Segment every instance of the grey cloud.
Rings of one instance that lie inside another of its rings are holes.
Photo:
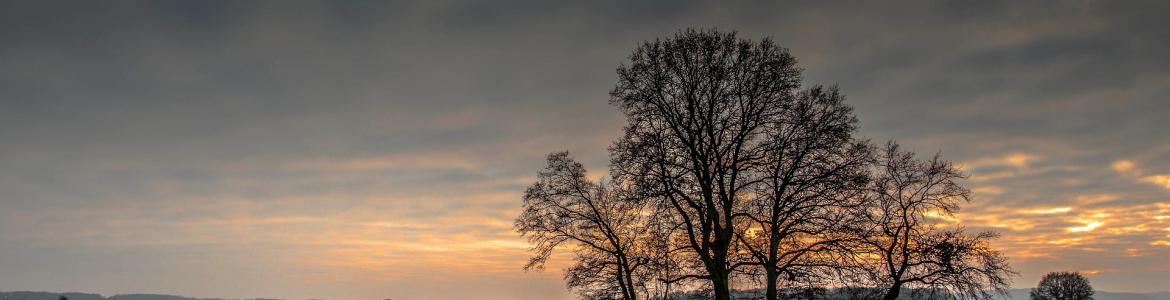
[[[1169,113],[1170,42],[1164,2],[958,1],[772,3],[634,2],[298,2],[92,2],[42,1],[0,3],[0,214],[0,240],[20,240],[22,244],[0,243],[0,269],[44,267],[24,276],[0,277],[0,289],[64,288],[40,283],[56,274],[75,272],[79,287],[102,292],[136,292],[133,273],[158,273],[157,281],[187,279],[182,270],[199,266],[192,276],[226,270],[243,274],[217,282],[159,286],[189,295],[302,297],[296,292],[327,291],[339,297],[367,298],[385,290],[355,283],[327,284],[271,296],[292,278],[261,280],[257,272],[278,262],[245,263],[237,268],[187,257],[250,257],[270,253],[217,244],[183,250],[166,246],[61,248],[73,228],[113,228],[154,237],[180,223],[234,216],[277,217],[291,215],[401,221],[456,220],[478,210],[491,220],[501,220],[549,151],[570,150],[597,174],[605,171],[605,146],[619,134],[622,117],[606,103],[616,68],[638,42],[665,36],[686,27],[733,29],[750,38],[772,37],[801,60],[808,84],[839,84],[857,110],[864,134],[878,141],[893,137],[926,154],[941,150],[945,158],[966,162],[1024,152],[1039,157],[1025,172],[1010,166],[973,168],[972,175],[1011,174],[971,185],[1001,187],[1001,194],[978,194],[969,211],[1037,222],[1035,231],[1054,235],[1075,224],[1066,216],[1033,217],[1012,212],[1010,208],[1072,206],[1079,210],[1133,207],[1168,201],[1167,190],[1109,170],[1111,162],[1133,159],[1148,174],[1170,174],[1170,135],[1162,124]],[[476,161],[472,166],[423,165],[346,169],[352,161],[425,156]],[[416,228],[398,238],[412,241],[429,234],[490,234],[496,227],[471,222],[444,230]],[[1106,286],[1140,291],[1160,288],[1149,282],[1123,280],[1165,273],[1118,272],[1101,275]],[[540,294],[519,295],[494,289],[499,295],[539,298],[562,297],[560,283],[545,276],[536,288]],[[1138,266],[1133,260],[1096,261],[1093,254],[1069,250],[1069,260],[1088,268],[1096,264]],[[1077,195],[1117,194],[1118,200],[1086,205],[1075,204]],[[1052,262],[1021,261],[1029,281]],[[210,240],[239,240],[239,233],[211,232]],[[149,258],[140,268],[118,267],[136,256]],[[121,270],[101,281],[85,281],[106,269]],[[67,216],[91,216],[100,211],[123,211],[88,219],[55,219]],[[255,283],[254,288],[222,288],[230,281]],[[60,235],[49,241],[23,239],[40,233]],[[120,235],[112,234],[100,245],[116,245]],[[316,248],[289,250],[320,256]],[[409,284],[390,282],[385,285],[409,290]]]

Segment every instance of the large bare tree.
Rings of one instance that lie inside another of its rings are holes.
[[[617,71],[619,79],[609,101],[626,115],[625,134],[610,147],[610,182],[586,180],[584,168],[565,153],[552,154],[537,183],[525,191],[525,208],[515,225],[535,246],[527,268],[541,268],[556,248],[571,248],[577,263],[565,270],[567,284],[585,299],[659,299],[708,289],[716,300],[729,300],[733,284],[750,283],[762,286],[767,300],[780,299],[794,290],[813,297],[832,279],[846,287],[862,282],[876,288],[855,289],[862,292],[879,290],[885,299],[896,299],[904,288],[969,299],[984,299],[1005,290],[1013,273],[1003,256],[987,243],[998,236],[992,232],[971,233],[937,219],[952,217],[971,192],[958,182],[965,176],[954,166],[938,157],[922,162],[892,142],[882,151],[854,137],[858,122],[838,89],[815,86],[800,90],[800,70],[789,52],[767,39],[756,41],[739,38],[734,32],[684,30],[667,39],[643,42]]]
[[[870,209],[865,213],[872,228],[861,233],[862,241],[868,248],[865,254],[871,256],[873,278],[887,289],[883,299],[890,300],[896,299],[904,288],[916,288],[930,292],[943,292],[960,299],[991,299],[993,292],[1005,294],[1013,274],[1004,256],[988,244],[990,240],[999,237],[995,232],[966,233],[963,228],[946,224],[937,219],[953,217],[960,205],[969,201],[971,191],[958,182],[966,177],[957,167],[935,155],[932,159],[924,161],[916,159],[914,153],[901,150],[896,143],[889,142],[879,157],[872,176]]]
[[[524,194],[524,210],[515,222],[515,228],[533,244],[533,255],[525,269],[542,268],[555,249],[567,247],[573,251],[576,263],[565,270],[567,285],[585,299],[616,299],[635,300],[650,280],[647,266],[658,249],[645,239],[653,238],[650,213],[644,210],[645,203],[622,198],[626,195],[621,187],[603,182],[592,182],[586,176],[585,168],[569,156],[566,151],[548,155],[548,166],[538,173],[538,181],[529,187]]]
[[[632,54],[629,63],[618,68],[619,82],[611,93],[611,102],[620,108],[627,118],[624,136],[610,148],[614,173],[631,180],[649,197],[659,200],[675,214],[682,230],[683,245],[701,263],[703,272],[683,275],[678,278],[699,278],[708,282],[716,300],[730,300],[730,295],[737,216],[747,208],[749,195],[764,179],[760,167],[767,162],[770,143],[767,128],[778,121],[799,85],[800,71],[787,51],[767,39],[756,41],[738,38],[734,32],[686,30],[666,39],[642,43]]]

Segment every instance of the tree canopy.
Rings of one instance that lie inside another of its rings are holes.
[[[1077,272],[1052,272],[1043,276],[1037,287],[1031,290],[1030,295],[1030,299],[1035,300],[1092,300],[1095,292],[1087,278]]]
[[[564,270],[568,286],[585,299],[669,299],[681,292],[702,292],[718,300],[730,300],[733,289],[760,289],[768,300],[794,297],[817,298],[829,287],[864,287],[855,291],[881,290],[886,299],[895,299],[905,287],[937,291],[962,299],[989,299],[993,293],[1004,293],[1014,272],[988,241],[998,236],[993,232],[968,233],[961,227],[932,221],[927,215],[951,215],[969,201],[970,191],[961,184],[966,175],[938,156],[924,161],[890,141],[882,152],[871,141],[855,136],[860,122],[839,88],[816,85],[804,86],[796,58],[770,39],[753,40],[739,37],[736,32],[686,29],[670,37],[641,43],[617,70],[618,80],[609,101],[626,116],[623,134],[610,146],[609,180],[588,181],[583,167],[563,152],[551,154],[537,181],[525,191],[523,212],[516,220],[516,229],[534,245],[532,259],[526,268],[540,268],[557,248],[574,252],[576,264]]]

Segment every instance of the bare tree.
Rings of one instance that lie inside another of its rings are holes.
[[[914,153],[900,150],[897,144],[890,142],[878,160],[871,188],[872,208],[866,213],[871,229],[862,233],[864,243],[874,257],[873,277],[887,288],[883,298],[887,300],[897,299],[903,287],[920,288],[927,291],[943,291],[958,299],[990,299],[993,291],[1005,295],[1013,272],[1008,265],[1006,258],[987,243],[998,236],[993,232],[983,232],[972,235],[967,233],[960,227],[949,227],[933,219],[952,217],[961,204],[969,201],[970,191],[959,183],[965,176],[959,169],[937,155],[927,161],[916,160]]]
[[[781,280],[787,281],[788,285],[811,284],[817,275],[831,272],[842,266],[834,252],[849,250],[840,247],[840,242],[848,238],[838,225],[847,224],[854,215],[844,211],[860,207],[858,194],[867,178],[866,174],[871,148],[868,143],[855,141],[853,137],[857,120],[837,89],[817,86],[798,94],[781,114],[781,122],[774,123],[768,130],[769,139],[762,171],[764,175],[750,208],[743,216],[749,222],[736,234],[747,257],[736,264],[757,267],[763,271],[766,300],[778,300]]]
[[[781,292],[808,291],[804,296],[815,297],[831,279],[847,285],[865,281],[881,288],[847,289],[856,297],[896,299],[903,288],[932,296],[987,300],[995,292],[1004,293],[1013,273],[1004,257],[987,243],[998,236],[994,232],[970,233],[935,219],[952,217],[962,203],[969,202],[970,191],[958,183],[965,175],[938,156],[923,162],[891,143],[879,154],[869,142],[856,139],[857,121],[838,89],[816,86],[800,91],[800,71],[789,52],[767,39],[756,41],[738,38],[734,32],[684,30],[667,39],[642,43],[618,70],[619,80],[609,100],[627,116],[623,136],[610,147],[610,182],[586,180],[584,168],[563,153],[549,155],[549,165],[525,194],[525,208],[515,227],[535,245],[527,269],[541,268],[554,250],[564,245],[573,250],[577,263],[564,271],[569,287],[588,299],[657,299],[709,290],[717,300],[730,300],[733,284],[750,283],[761,285],[768,300],[791,296]]]
[[[636,300],[648,281],[646,267],[656,250],[643,240],[650,237],[648,213],[641,202],[621,198],[625,195],[619,186],[591,182],[586,176],[585,168],[569,156],[566,151],[548,155],[548,166],[538,174],[538,181],[527,189],[524,196],[524,210],[515,222],[515,228],[533,244],[533,256],[524,269],[542,268],[554,250],[568,245],[576,257],[576,263],[564,271],[567,285],[585,299],[617,299]]]
[[[769,140],[765,129],[777,122],[800,82],[800,71],[787,51],[766,38],[758,42],[738,38],[735,33],[687,30],[667,39],[643,43],[631,55],[629,64],[618,67],[619,82],[611,93],[611,102],[620,108],[626,116],[625,135],[611,147],[612,167],[615,173],[631,180],[650,198],[658,200],[676,216],[683,233],[683,246],[701,263],[703,272],[682,275],[668,280],[703,279],[710,284],[716,300],[730,300],[731,276],[734,268],[732,258],[737,223],[735,219],[749,205],[744,198],[763,182],[763,174],[757,170],[768,160]]]
[[[1030,300],[1092,300],[1095,292],[1091,286],[1089,280],[1078,272],[1052,272],[1043,276],[1038,286],[1030,291]]]

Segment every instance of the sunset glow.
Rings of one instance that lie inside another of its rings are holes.
[[[591,181],[608,177],[612,142],[622,136],[623,115],[609,102],[619,68],[637,44],[693,27],[735,30],[749,39],[770,38],[796,56],[805,84],[837,85],[858,118],[859,137],[878,143],[893,139],[927,159],[936,153],[960,167],[972,197],[956,213],[927,212],[930,223],[1001,233],[993,243],[1020,273],[1011,286],[1030,289],[1049,271],[1079,271],[1103,291],[1154,292],[1170,289],[1170,111],[1170,7],[1150,8],[1127,2],[1077,1],[1034,3],[930,2],[899,6],[882,3],[682,3],[668,9],[645,3],[341,2],[138,2],[45,4],[32,1],[0,5],[0,188],[0,291],[26,290],[177,294],[196,297],[316,299],[572,299],[560,271],[573,262],[571,252],[556,252],[544,270],[523,271],[532,246],[514,230],[525,188],[533,184],[548,152],[569,151],[588,168]]]

